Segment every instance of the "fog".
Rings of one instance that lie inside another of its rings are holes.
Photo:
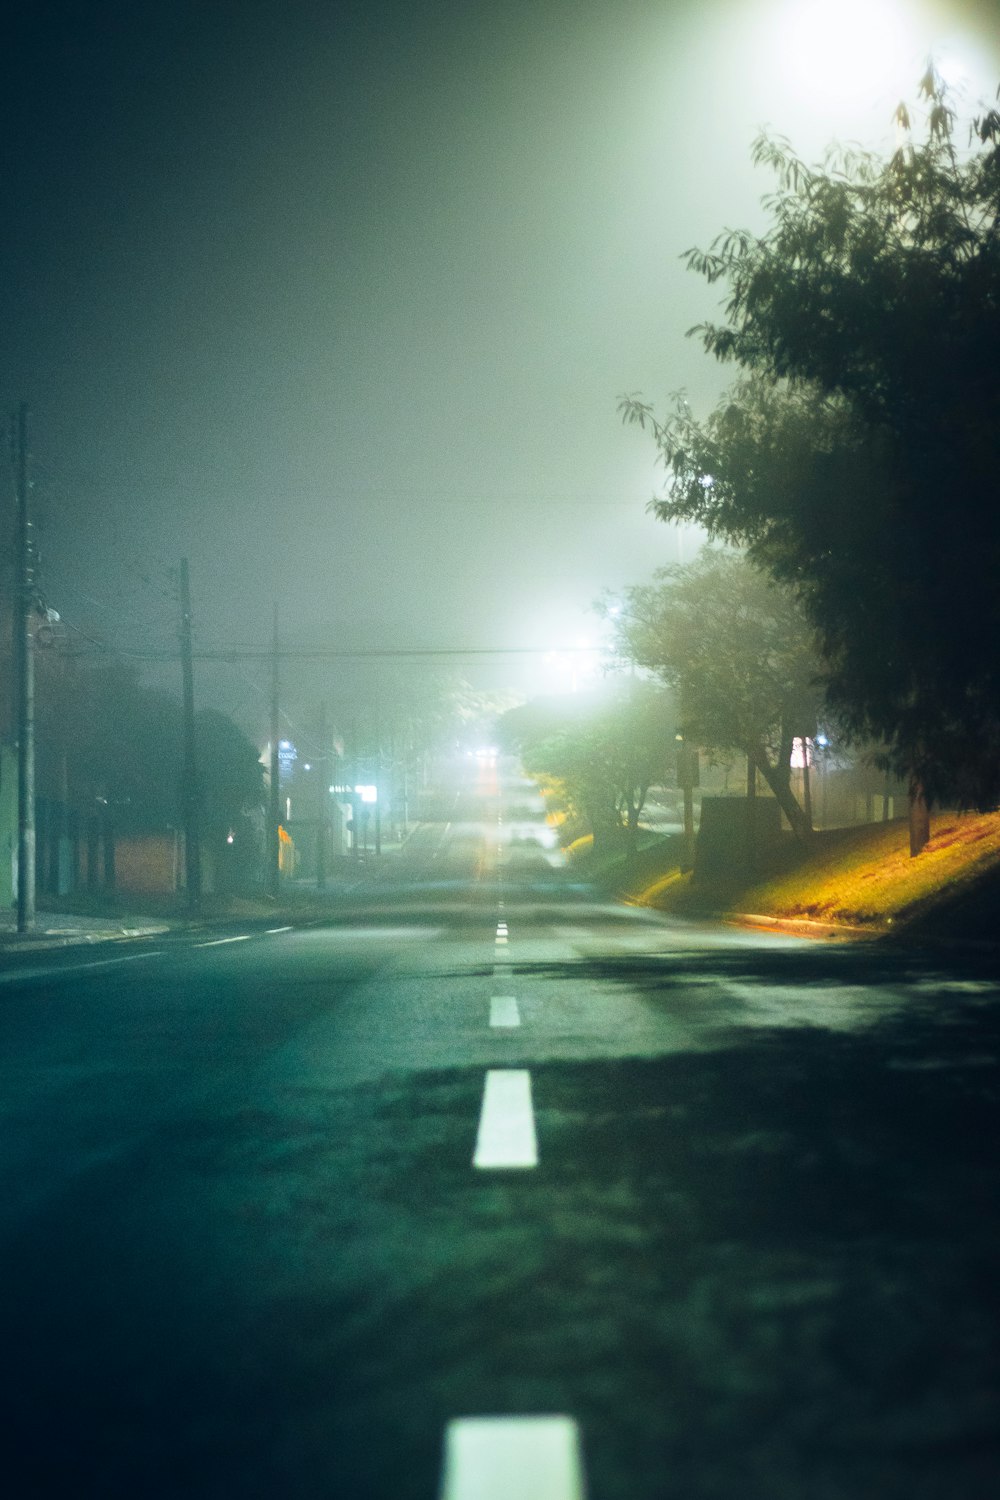
[[[321,654],[284,666],[290,712],[336,696],[352,671],[335,652],[439,650],[483,685],[552,688],[542,654],[596,630],[587,608],[599,592],[642,580],[686,544],[644,512],[660,482],[650,441],[617,420],[616,396],[637,389],[658,402],[682,387],[704,409],[728,380],[685,330],[715,313],[720,295],[684,269],[681,254],[729,225],[763,225],[759,199],[773,184],[749,164],[756,129],[768,123],[813,158],[834,135],[888,143],[893,104],[914,85],[932,46],[976,98],[1000,78],[1000,9],[994,0],[809,4],[807,0],[440,1],[154,3],[142,6],[37,4],[9,22],[2,93],[6,224],[0,251],[5,408],[29,401],[45,597],[66,619],[73,642],[161,656],[176,649],[176,604],[170,570],[190,558],[197,649],[267,648],[276,602],[285,646]],[[199,661],[198,694],[233,710],[252,733],[265,722],[267,663]]]

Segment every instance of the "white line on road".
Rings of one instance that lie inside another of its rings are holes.
[[[473,1163],[475,1168],[534,1168],[539,1162],[531,1093],[531,1079],[528,1070],[508,1069],[487,1071]]]
[[[198,948],[202,948],[227,944],[249,940],[250,934],[206,941],[193,945]]]
[[[507,944],[509,940],[507,934],[497,934],[495,941],[495,945],[502,945]]]
[[[77,964],[53,965],[31,969],[12,970],[0,974],[0,983],[4,984],[68,976],[84,970],[101,969],[132,962],[163,956],[163,950],[150,950],[144,952],[100,960],[95,960]]]
[[[265,930],[266,935],[274,935],[284,933],[293,930],[292,925],[288,925],[284,926],[280,926],[273,929],[269,929]]]
[[[516,996],[493,996],[490,1003],[490,1026],[495,1028],[518,1027],[521,1023]]]
[[[452,1420],[446,1428],[444,1468],[441,1500],[583,1500],[584,1490],[580,1437],[577,1423],[568,1416],[534,1416],[530,1417],[479,1417]]]

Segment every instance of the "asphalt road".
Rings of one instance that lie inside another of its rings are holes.
[[[839,946],[677,921],[602,902],[564,870],[530,789],[482,768],[415,833],[402,856],[371,862],[331,900],[329,921],[280,931],[251,926],[6,960],[0,972],[0,1239],[5,1495],[214,1500],[855,1500],[974,1500],[998,1492],[997,1183],[998,974],[990,954]]]

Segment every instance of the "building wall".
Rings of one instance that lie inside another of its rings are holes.
[[[161,833],[119,836],[115,840],[115,853],[114,866],[116,890],[138,894],[174,894],[182,887],[184,875],[184,841],[178,830]]]

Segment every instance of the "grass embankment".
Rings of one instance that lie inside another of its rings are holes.
[[[606,872],[619,895],[638,904],[688,914],[739,912],[789,920],[804,919],[881,933],[901,927],[944,933],[1000,938],[1000,813],[981,815],[939,814],[934,820],[931,841],[918,858],[910,858],[906,821],[818,833],[805,851],[789,839],[775,850],[768,870],[751,878],[709,884],[680,873],[678,840],[668,839],[641,852],[634,860]]]

